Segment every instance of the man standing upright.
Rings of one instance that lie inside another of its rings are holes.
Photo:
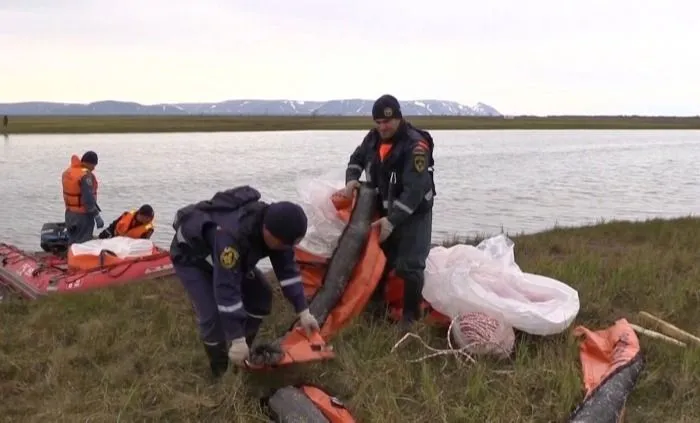
[[[398,100],[393,95],[383,95],[373,104],[372,113],[375,124],[349,158],[346,174],[345,194],[350,197],[359,184],[359,178],[364,170],[368,181],[377,188],[381,206],[381,218],[372,224],[381,228],[380,242],[387,257],[387,268],[395,271],[397,277],[403,280],[404,291],[402,325],[407,329],[415,320],[420,318],[420,309],[424,279],[424,271],[432,237],[432,218],[433,198],[436,193],[433,178],[433,139],[429,133],[415,127],[403,118]],[[377,288],[381,291],[384,287],[383,283]]]
[[[65,222],[69,237],[69,244],[80,243],[93,239],[93,231],[96,223],[98,229],[104,227],[104,223],[100,215],[101,210],[97,203],[98,182],[93,172],[98,162],[98,155],[92,151],[88,151],[79,159],[77,155],[71,156],[71,165],[62,173],[62,180],[63,198],[65,206]]]

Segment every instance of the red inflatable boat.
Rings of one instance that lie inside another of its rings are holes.
[[[174,272],[168,251],[155,247],[153,254],[136,258],[121,260],[113,256],[96,257],[95,263],[86,265],[84,261],[78,265],[69,266],[70,255],[66,258],[47,252],[25,252],[11,245],[0,243],[0,284],[8,290],[28,299],[34,299],[43,295],[73,291],[84,291],[137,281],[152,279],[173,274]]]

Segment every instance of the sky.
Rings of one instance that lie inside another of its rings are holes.
[[[438,0],[423,1],[307,0],[0,0],[0,102],[40,101],[87,102],[111,99],[150,104],[168,102],[208,102],[239,99],[331,100],[345,98],[375,98],[389,92],[401,100],[426,99],[452,100],[468,105],[483,101],[505,114],[603,114],[700,115],[700,3],[687,0],[647,1],[609,0],[565,1],[543,0],[478,1]]]

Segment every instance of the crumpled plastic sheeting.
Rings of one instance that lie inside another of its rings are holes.
[[[71,252],[73,256],[86,255],[99,256],[103,250],[107,250],[113,253],[121,259],[125,259],[142,257],[152,255],[154,250],[154,245],[153,241],[146,239],[135,239],[127,237],[115,237],[107,239],[97,239],[71,245]]]
[[[456,245],[448,248],[440,246],[431,249],[426,265],[423,297],[440,313],[451,318],[470,312],[482,312],[521,331],[535,335],[550,335],[560,333],[569,328],[579,311],[580,305],[577,291],[562,282],[543,276],[522,272],[514,258],[514,242],[502,234],[484,240],[476,247],[468,245]]]
[[[298,202],[305,212],[308,219],[308,225],[307,234],[300,243],[298,247],[319,257],[330,258],[337,245],[346,223],[340,219],[331,200],[333,194],[344,187],[345,171],[335,170],[314,178],[300,178],[297,182]]]

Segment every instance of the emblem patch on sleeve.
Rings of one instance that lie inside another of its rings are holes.
[[[220,255],[220,263],[223,268],[227,269],[231,269],[235,267],[239,259],[239,253],[235,248],[231,246],[226,246]]]
[[[426,167],[426,156],[427,155],[423,154],[414,153],[413,160],[413,164],[416,171],[420,173],[424,171]]]

